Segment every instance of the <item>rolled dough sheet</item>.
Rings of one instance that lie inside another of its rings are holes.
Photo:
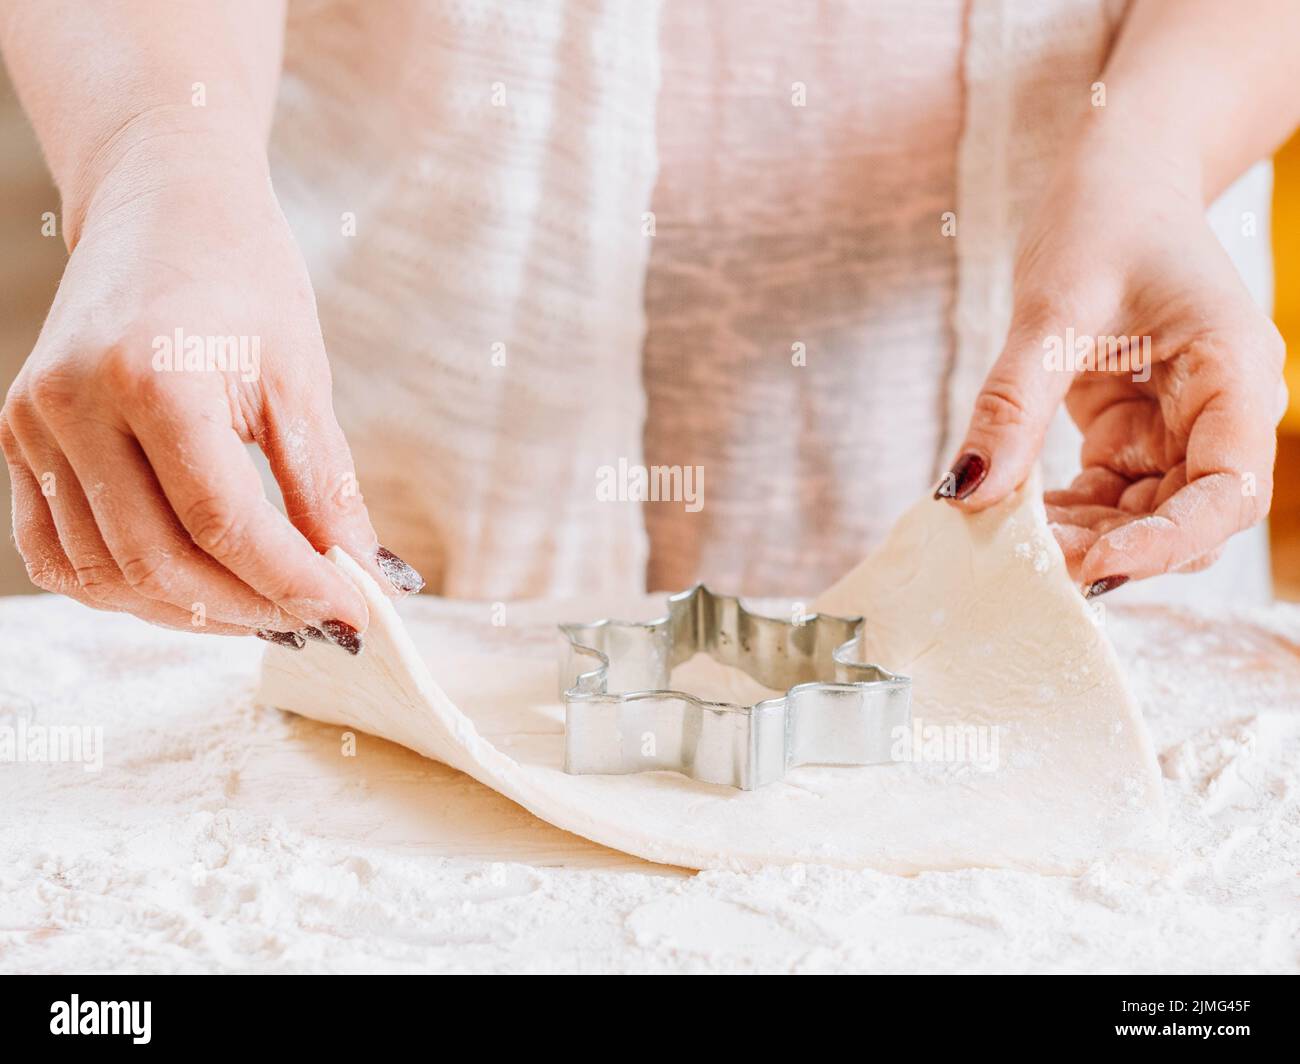
[[[556,693],[554,622],[589,618],[559,603],[510,606],[511,653],[465,653],[453,624],[420,627],[417,647],[387,596],[340,550],[328,554],[362,589],[372,613],[363,654],[354,658],[314,641],[301,651],[266,648],[259,700],[322,721],[377,734],[460,769],[559,827],[651,861],[697,868],[749,868],[772,864],[817,863],[906,874],[939,869],[998,866],[1072,875],[1101,860],[1160,865],[1166,856],[1166,819],[1155,753],[1102,628],[1067,574],[1061,553],[1048,529],[1036,482],[1029,483],[1004,503],[973,518],[926,497],[903,516],[882,547],[817,601],[818,609],[866,616],[866,659],[914,678],[913,760],[877,767],[799,767],[777,784],[747,793],[664,772],[622,776],[570,776],[563,773],[563,710]]]

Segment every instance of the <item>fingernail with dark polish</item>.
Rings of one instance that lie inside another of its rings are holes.
[[[988,470],[988,465],[981,456],[969,452],[960,456],[943,479],[934,495],[934,499],[950,499],[963,500],[973,493],[984,479]]]
[[[255,633],[258,638],[278,646],[300,650],[305,646],[306,639],[298,632],[285,632],[270,630],[259,630]]]
[[[421,575],[411,566],[398,556],[381,545],[376,552],[376,562],[382,572],[396,590],[408,593],[418,592],[424,587],[425,582]]]
[[[352,626],[335,618],[321,622],[320,629],[323,638],[353,655],[359,654],[362,648],[362,641],[358,631]]]
[[[1123,575],[1114,575],[1097,580],[1088,586],[1085,591],[1085,599],[1092,599],[1120,587],[1129,582],[1130,577]]]

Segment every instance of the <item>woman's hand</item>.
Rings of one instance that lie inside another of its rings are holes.
[[[1083,434],[1082,472],[1067,490],[1047,493],[1048,514],[1072,572],[1095,595],[1142,577],[1201,568],[1215,560],[1229,536],[1260,521],[1270,509],[1276,426],[1285,408],[1284,345],[1274,325],[1253,301],[1205,220],[1201,190],[1174,165],[1162,167],[1156,153],[1138,161],[1091,142],[1061,166],[1023,232],[1015,273],[1013,320],[1003,352],[984,383],[961,454],[938,494],[973,512],[997,502],[1023,482],[1038,455],[1047,427],[1062,399]]]
[[[337,543],[375,575],[409,591],[419,579],[388,560],[378,568],[378,545],[357,487],[349,449],[332,412],[329,372],[308,274],[269,185],[263,149],[225,137],[171,131],[128,131],[130,143],[114,145],[114,164],[86,195],[84,212],[64,212],[72,254],[38,344],[11,388],[0,419],[0,439],[13,483],[15,538],[34,583],[95,607],[128,612],[160,625],[225,634],[252,633],[300,647],[304,634],[323,636],[355,653],[369,618],[365,602],[353,584],[319,553]],[[288,519],[267,498],[246,446],[251,441],[265,451],[285,501]]]

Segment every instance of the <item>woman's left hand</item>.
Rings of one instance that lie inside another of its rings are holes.
[[[1061,167],[1024,230],[1015,270],[1013,318],[1004,349],[983,385],[960,455],[936,495],[974,512],[998,502],[1024,481],[1040,451],[1049,422],[1062,400],[1083,434],[1082,471],[1068,489],[1047,493],[1048,516],[1074,576],[1094,595],[1143,577],[1202,568],[1216,559],[1228,537],[1262,520],[1271,502],[1276,426],[1287,404],[1282,375],[1285,345],[1273,324],[1254,302],[1207,222],[1199,191],[1173,167],[1117,165],[1103,153],[1087,164]]]

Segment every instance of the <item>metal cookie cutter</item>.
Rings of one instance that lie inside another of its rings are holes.
[[[572,774],[619,774],[673,769],[700,781],[750,790],[781,779],[789,767],[805,764],[866,765],[889,762],[895,727],[910,727],[910,679],[854,659],[860,619],[812,614],[799,623],[751,614],[736,597],[714,594],[702,584],[668,598],[668,615],[642,624],[605,619],[585,624],[561,624],[560,692],[566,708],[565,772]],[[749,706],[707,701],[669,688],[671,670],[700,651],[743,671],[764,686],[788,693]]]

